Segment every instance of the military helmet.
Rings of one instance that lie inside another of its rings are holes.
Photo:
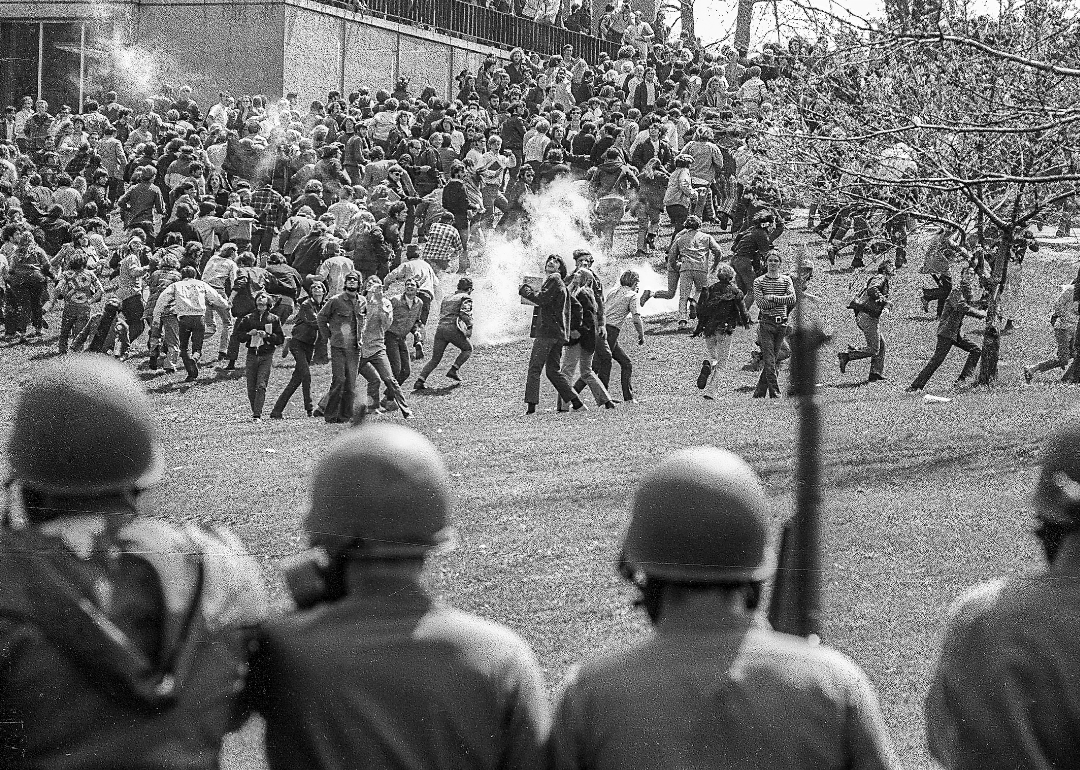
[[[1034,497],[1040,518],[1054,523],[1071,527],[1080,526],[1080,414],[1074,413],[1051,436],[1045,451]]]
[[[148,397],[130,369],[108,357],[95,354],[70,355],[45,365],[24,387],[16,405],[8,450],[11,477],[25,488],[54,496],[91,497],[144,489],[160,479],[164,467],[161,446]]]
[[[449,480],[447,470],[438,452],[424,436],[403,426],[377,425],[352,429],[342,434],[315,467],[311,485],[312,495],[306,526],[312,545],[322,547],[332,554],[347,550],[356,558],[418,558],[432,548],[445,542],[449,536]]]
[[[623,558],[631,573],[642,572],[648,577],[678,583],[703,584],[735,584],[762,581],[773,575],[776,566],[770,548],[768,503],[759,477],[740,457],[728,451],[712,447],[696,447],[678,451],[668,457],[644,477],[634,494],[631,519],[624,541]]]

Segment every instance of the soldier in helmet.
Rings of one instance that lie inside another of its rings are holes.
[[[1033,574],[987,582],[969,589],[949,611],[942,647],[925,706],[929,749],[935,760],[946,769],[1075,768],[1080,737],[1080,579],[1080,415],[1074,414],[1052,435],[1044,457],[1034,497],[1037,524],[1034,531],[1048,564]]]
[[[0,534],[0,768],[212,769],[218,767],[223,735],[237,726],[253,626],[266,618],[267,593],[258,568],[229,532],[191,526],[180,528],[139,514],[142,496],[162,476],[163,458],[148,399],[132,372],[106,356],[82,354],[45,366],[27,385],[17,401],[7,455],[11,474]]]
[[[606,655],[572,671],[557,706],[549,750],[552,770],[634,768],[642,770],[683,767],[744,768],[892,768],[896,763],[873,689],[860,669],[841,653],[772,631],[756,612],[763,584],[775,572],[769,545],[768,504],[759,478],[738,456],[720,449],[701,447],[678,451],[645,476],[634,495],[631,520],[624,542],[621,572],[635,583],[654,629],[652,636],[625,651]]]
[[[272,770],[324,770],[364,767],[495,768],[542,769],[550,716],[539,667],[526,643],[513,632],[435,601],[424,588],[425,556],[449,537],[449,473],[434,447],[420,434],[400,426],[379,425],[355,428],[341,435],[314,468],[306,529],[317,556],[285,572],[299,610],[264,626],[253,693],[255,705],[266,719],[266,753]]]

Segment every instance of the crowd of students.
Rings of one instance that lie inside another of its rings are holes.
[[[548,284],[533,328],[549,336],[534,348],[524,400],[536,411],[538,375],[545,367],[564,407],[582,408],[576,395],[588,385],[599,407],[617,404],[608,391],[612,360],[621,364],[623,401],[635,401],[629,355],[610,341],[651,297],[679,298],[678,328],[687,332],[702,308],[706,349],[700,382],[716,382],[731,340],[712,339],[710,314],[722,314],[721,335],[728,338],[740,317],[711,303],[709,287],[718,280],[740,293],[747,314],[756,302],[757,347],[748,368],[762,370],[756,396],[780,395],[775,372],[788,353],[789,314],[812,274],[812,261],[791,265],[793,291],[764,276],[791,211],[791,196],[778,187],[759,139],[776,109],[801,110],[817,125],[823,114],[821,100],[792,104],[790,87],[819,65],[819,51],[797,38],[785,47],[768,44],[755,56],[727,47],[714,54],[684,40],[660,37],[587,63],[569,47],[546,59],[516,48],[505,62],[489,56],[475,73],[463,72],[453,101],[401,78],[392,89],[360,88],[346,95],[333,91],[302,109],[294,93],[278,99],[221,92],[216,103],[204,108],[184,86],[172,97],[127,105],[112,91],[74,111],[27,98],[7,110],[0,150],[0,191],[6,199],[0,258],[6,340],[20,342],[42,335],[47,310],[61,303],[58,352],[84,347],[129,357],[145,332],[149,368],[175,372],[182,360],[188,381],[198,380],[206,340],[217,334],[217,359],[224,370],[235,369],[242,346],[253,419],[261,419],[274,353],[283,346],[296,363],[292,378],[269,415],[279,419],[296,389],[302,388],[306,413],[337,422],[355,418],[351,393],[358,373],[366,377],[371,408],[411,413],[402,388],[431,341],[435,355],[412,385],[422,390],[449,344],[460,352],[446,375],[455,382],[472,351],[472,282],[450,285],[428,332],[443,272],[484,272],[486,242],[493,233],[528,241],[532,198],[560,179],[575,180],[593,203],[589,235],[606,257],[648,259],[665,251],[669,289],[626,298],[628,275],[609,293],[593,270],[568,275],[569,254],[558,254],[553,275],[574,281],[562,301]],[[913,221],[905,215],[888,215],[875,234],[864,206],[814,199],[809,224],[826,239],[829,261],[850,246],[856,268],[867,252],[903,267]],[[885,379],[881,314],[888,305],[888,273],[874,264],[875,275],[851,302],[865,345],[841,352],[839,367],[868,356],[871,382]],[[951,330],[969,305],[950,275],[959,258],[923,270],[936,281],[926,294],[951,308],[943,339],[965,345]],[[333,385],[320,401],[310,395],[310,366],[332,363]],[[637,225],[636,252],[624,253],[613,237],[629,213]],[[909,147],[890,148],[890,167],[913,165]],[[947,235],[935,255],[963,253]],[[605,317],[616,292],[628,312]],[[726,230],[732,234],[730,255],[718,240]],[[1009,274],[1018,287],[1019,266]]]

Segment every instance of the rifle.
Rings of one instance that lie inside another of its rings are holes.
[[[811,323],[805,311],[804,284],[800,279],[796,286],[802,285],[796,308],[796,330],[791,336],[792,359],[790,396],[799,397],[799,429],[795,476],[796,496],[795,514],[784,524],[781,536],[777,571],[767,613],[769,622],[776,631],[816,639],[820,634],[820,600],[821,566],[820,538],[821,468],[820,444],[821,422],[820,405],[816,394],[817,378],[817,352],[828,338],[818,325]]]

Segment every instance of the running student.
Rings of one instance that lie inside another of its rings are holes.
[[[728,263],[721,263],[717,269],[717,282],[701,290],[698,300],[698,324],[692,336],[703,336],[706,352],[697,381],[697,388],[704,390],[704,399],[713,400],[718,396],[719,382],[718,374],[725,366],[728,360],[734,329],[738,326],[749,328],[750,320],[746,310],[743,292],[734,284],[735,271]]]
[[[431,358],[425,366],[414,384],[413,389],[418,391],[426,388],[426,380],[439,365],[448,345],[459,348],[459,352],[453,364],[447,372],[446,377],[456,382],[462,382],[458,372],[471,356],[473,348],[470,339],[473,328],[473,300],[471,296],[473,289],[473,282],[471,278],[463,277],[458,281],[456,294],[442,301],[440,308],[440,317],[435,336]]]

